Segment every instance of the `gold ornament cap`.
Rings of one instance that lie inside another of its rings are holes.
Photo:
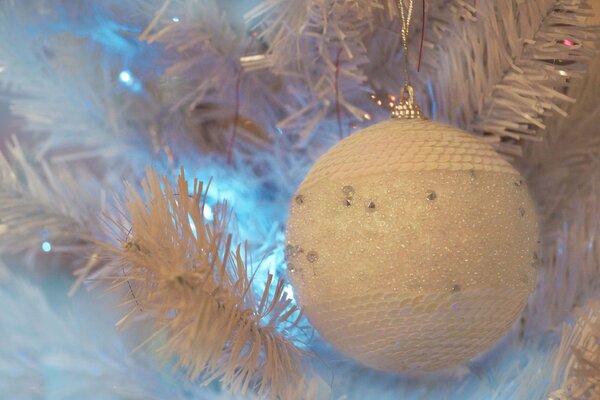
[[[391,115],[391,119],[425,119],[422,113],[420,108],[414,100],[414,92],[413,87],[407,84],[401,88],[400,92],[400,96],[398,104],[393,108]]]

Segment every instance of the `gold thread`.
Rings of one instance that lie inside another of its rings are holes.
[[[391,119],[424,119],[420,108],[416,103],[414,99],[414,91],[410,83],[409,64],[409,56],[408,49],[410,28],[414,6],[414,0],[408,0],[408,7],[406,7],[403,0],[398,1],[401,29],[401,34],[404,57],[404,67],[405,83],[400,92],[398,104],[393,107],[391,114]]]

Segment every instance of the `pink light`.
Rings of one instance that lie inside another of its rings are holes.
[[[567,39],[565,39],[561,42],[566,46],[574,46],[575,44],[576,43],[572,41]]]

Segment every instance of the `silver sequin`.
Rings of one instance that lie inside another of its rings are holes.
[[[355,192],[354,188],[351,186],[347,185],[342,188],[343,193],[345,194],[347,198],[352,198]]]
[[[307,254],[307,260],[311,263],[317,262],[319,257],[317,252],[315,251],[309,251]]]

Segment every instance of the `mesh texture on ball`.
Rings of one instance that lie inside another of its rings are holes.
[[[501,172],[516,174],[515,170],[503,159],[497,155],[493,148],[484,142],[459,130],[425,120],[408,120],[400,121],[392,120],[377,124],[345,139],[318,161],[305,178],[302,184],[304,188],[314,184],[323,179],[333,180],[368,175],[374,175],[388,172],[477,170]],[[389,135],[395,135],[392,139]]]
[[[392,371],[433,370],[452,366],[469,359],[490,347],[506,333],[525,305],[535,282],[537,231],[534,207],[520,175],[487,144],[461,131],[427,121],[390,121],[375,125],[340,142],[317,162],[298,190],[301,201],[293,199],[287,229],[287,257],[289,272],[299,302],[308,317],[324,338],[345,354],[373,368]]]

